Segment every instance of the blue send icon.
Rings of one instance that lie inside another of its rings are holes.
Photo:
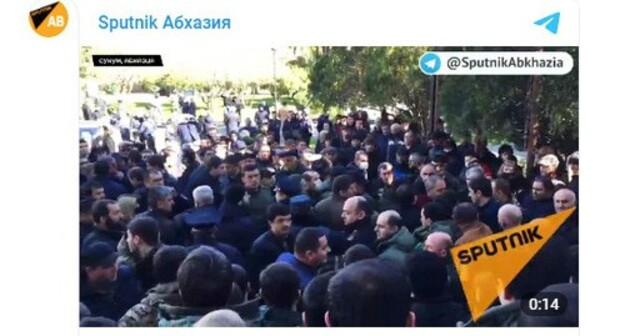
[[[535,25],[540,26],[544,25],[545,29],[546,29],[552,33],[557,35],[560,17],[560,12],[556,12],[538,20],[534,22]]]
[[[421,71],[427,75],[432,75],[439,71],[441,66],[441,62],[440,58],[436,53],[428,52],[421,56],[419,63],[420,65]]]

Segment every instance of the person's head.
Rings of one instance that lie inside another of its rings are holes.
[[[347,266],[354,263],[362,260],[376,258],[377,256],[369,247],[363,244],[355,244],[346,250],[343,256],[344,266]]]
[[[86,183],[84,187],[83,188],[83,194],[88,198],[90,198],[96,201],[104,199],[106,195],[105,196],[104,188],[99,182],[95,181],[91,181],[91,182]]]
[[[145,171],[144,179],[145,187],[148,188],[153,188],[157,186],[164,186],[164,176],[162,172],[162,171],[155,169],[149,169]]]
[[[156,281],[161,284],[169,283],[177,281],[177,273],[180,266],[188,254],[187,249],[182,246],[174,245],[169,246],[163,246],[154,254],[153,261],[153,274]]]
[[[465,179],[468,186],[472,180],[476,180],[481,178],[485,178],[485,175],[482,167],[478,165],[468,168],[465,173]]]
[[[313,170],[309,170],[305,172],[304,173],[302,177],[303,182],[305,190],[320,190],[320,184],[323,182],[320,180],[320,176],[319,173]]]
[[[453,245],[452,237],[448,233],[439,231],[437,232],[433,232],[427,236],[425,242],[425,246],[424,250],[433,253],[441,258],[445,258],[450,254],[450,250]]]
[[[409,152],[405,147],[399,147],[396,152],[396,163],[401,165],[406,164],[408,164]]]
[[[300,175],[292,175],[290,176],[284,177],[278,180],[274,189],[276,201],[280,202],[281,201],[287,200],[297,195],[301,194],[302,190]]]
[[[144,181],[145,172],[143,168],[138,166],[129,169],[127,173],[128,179],[132,186],[136,188],[137,187],[143,185]]]
[[[86,224],[93,225],[94,220],[93,219],[92,211],[93,209],[93,204],[96,202],[92,199],[88,198],[81,200],[79,206],[80,218],[80,222]]]
[[[404,143],[409,146],[413,146],[415,143],[417,138],[413,131],[406,131],[404,135]]]
[[[507,159],[509,156],[514,154],[514,151],[512,146],[508,144],[504,144],[500,146],[498,150],[499,158],[503,160]]]
[[[434,165],[430,163],[426,163],[428,164],[423,165],[420,170],[420,176],[423,181],[427,180],[428,178],[433,176],[436,174]]]
[[[518,226],[522,224],[523,216],[521,208],[513,204],[506,204],[499,208],[497,216],[498,216],[498,222],[503,230],[511,229],[512,228]]]
[[[509,177],[514,176],[517,174],[521,173],[518,165],[518,161],[515,155],[508,155],[503,161],[503,162],[499,170],[498,175],[504,177]]]
[[[260,274],[259,280],[260,284],[260,295],[268,306],[277,308],[290,309],[296,304],[300,296],[300,280],[298,274],[289,264],[277,262],[266,267]]]
[[[393,136],[397,137],[401,135],[404,129],[402,125],[396,122],[392,124],[390,128],[390,131]]]
[[[466,168],[468,168],[479,165],[479,161],[477,155],[477,153],[473,151],[468,151],[470,152],[465,153],[464,158],[464,164]]]
[[[567,165],[571,175],[574,176],[578,176],[579,174],[579,152],[577,151],[568,157],[567,161]]]
[[[375,229],[376,236],[378,240],[388,240],[398,232],[401,228],[403,224],[402,219],[400,215],[397,211],[393,210],[387,210],[380,213],[377,218],[377,222],[374,231]]]
[[[433,160],[432,161],[432,165],[434,166],[435,172],[438,176],[444,177],[446,173],[447,158],[445,154],[436,154]]]
[[[225,176],[226,174],[226,166],[222,159],[216,156],[212,156],[207,159],[206,165],[209,171],[209,174],[214,177],[218,177]]]
[[[217,328],[226,327],[245,327],[246,325],[244,321],[239,314],[231,310],[227,309],[222,309],[214,311],[207,314],[195,323],[192,327],[219,327]]]
[[[154,210],[158,210],[168,214],[172,212],[174,204],[173,195],[173,189],[169,187],[165,186],[156,186],[148,189],[148,203],[150,208]]]
[[[80,158],[85,158],[89,156],[89,153],[90,151],[88,142],[84,139],[81,138],[79,141],[80,144],[79,149]]]
[[[165,156],[161,155],[153,155],[148,158],[147,163],[149,169],[162,170],[160,171],[165,170],[165,164],[166,160]]]
[[[93,204],[92,215],[94,223],[99,227],[109,230],[120,230],[122,225],[123,215],[119,207],[116,202],[108,199],[105,199],[97,201]]]
[[[127,226],[126,242],[131,253],[142,257],[153,248],[160,245],[159,230],[158,224],[155,219],[145,216],[133,219]]]
[[[242,181],[246,190],[253,191],[257,191],[260,186],[260,172],[257,166],[253,165],[245,167],[243,172]]]
[[[364,170],[368,170],[369,166],[369,159],[368,154],[364,151],[360,150],[355,153],[354,158],[354,163],[359,169]]]
[[[565,188],[559,190],[554,194],[553,198],[555,210],[558,213],[567,210],[576,206],[576,195],[572,190]]]
[[[538,176],[533,182],[532,187],[532,195],[534,200],[546,200],[551,198],[554,192],[554,185],[550,179],[542,176]]]
[[[270,167],[266,168],[260,169],[260,183],[261,185],[272,189],[275,185],[275,169]]]
[[[340,175],[333,180],[332,185],[332,192],[333,196],[338,198],[345,199],[351,197],[351,185],[353,182],[353,178],[349,175]]]
[[[328,291],[328,311],[325,316],[326,326],[347,327],[386,327],[415,326],[415,315],[410,310],[410,303],[411,286],[407,278],[400,269],[389,262],[376,258],[354,263],[344,268],[330,280]]]
[[[329,283],[332,277],[336,275],[337,271],[331,271],[316,276],[312,280],[306,287],[302,296],[304,311],[302,315],[304,324],[307,327],[325,327],[325,314],[328,309],[328,300],[327,296]]]
[[[98,289],[105,289],[110,290],[117,279],[117,274],[118,268],[116,261],[118,255],[112,246],[106,243],[100,242],[96,242],[82,247],[80,254],[80,266],[83,275],[91,287]]]
[[[276,203],[269,206],[267,212],[267,216],[270,230],[274,235],[282,238],[290,235],[292,222],[291,221],[291,216],[289,207],[280,203]]]
[[[428,197],[434,200],[442,195],[446,189],[446,183],[444,179],[437,175],[433,175],[423,180],[425,188]]]
[[[344,204],[342,214],[341,216],[343,220],[345,225],[352,225],[358,221],[363,220],[368,216],[368,206],[366,198],[362,196],[354,196],[347,199]]]
[[[236,154],[232,155],[230,155],[226,157],[224,161],[225,163],[225,168],[227,176],[232,177],[234,177],[238,175],[240,171],[240,165],[239,167],[240,159],[240,155]]]
[[[299,163],[297,159],[297,152],[295,151],[289,151],[284,153],[280,154],[280,158],[283,163],[283,167],[288,171],[295,171]]]
[[[259,150],[258,154],[258,158],[263,161],[267,161],[270,160],[271,156],[271,150],[270,146],[266,145],[262,145]]]
[[[491,181],[492,194],[493,198],[497,201],[501,203],[508,203],[512,201],[513,197],[509,180],[504,178],[498,178]]]
[[[117,200],[117,204],[121,211],[125,220],[130,220],[134,218],[136,210],[139,206],[137,196],[133,194],[123,195],[119,196]]]
[[[445,261],[433,252],[425,251],[418,251],[408,256],[407,265],[409,272],[409,276],[414,297],[417,301],[422,300],[433,299],[442,295],[448,282],[447,278],[448,276]]]
[[[421,222],[423,226],[427,227],[436,222],[441,221],[448,219],[444,205],[438,202],[439,201],[435,201],[426,204],[421,211]]]
[[[306,227],[298,233],[295,241],[294,250],[295,255],[298,260],[307,265],[315,268],[326,262],[327,256],[330,251],[327,238],[321,229],[313,227]]]
[[[197,187],[193,190],[192,194],[195,206],[198,207],[213,204],[214,200],[214,196],[213,191],[211,187],[206,185],[201,186]]]
[[[382,162],[378,167],[378,175],[380,179],[384,184],[389,185],[394,181],[394,172],[393,167],[390,163],[386,162]]]
[[[540,159],[538,163],[540,168],[540,172],[541,176],[550,177],[554,176],[556,173],[560,162],[559,161],[557,157],[553,154],[549,154],[544,156]]]
[[[468,185],[469,189],[469,196],[472,202],[478,206],[482,206],[492,198],[492,186],[490,180],[483,178],[479,178],[470,181]]]
[[[477,206],[473,203],[464,202],[457,205],[453,210],[453,219],[456,225],[461,228],[472,224],[479,220],[478,215],[478,210]]]
[[[408,165],[411,170],[415,171],[419,171],[423,166],[426,162],[427,158],[418,153],[411,153],[408,158]]]
[[[116,165],[115,161],[112,157],[108,156],[103,156],[96,161],[94,165],[94,172],[95,176],[100,177],[105,177],[109,176],[116,171]]]
[[[329,162],[335,163],[337,161],[338,157],[338,152],[336,148],[331,146],[326,146],[321,153],[323,154],[323,158]]]
[[[233,281],[233,274],[231,264],[227,257],[217,250],[211,247],[205,246],[200,246],[188,254],[188,255],[180,265],[177,276],[180,295],[185,306],[190,307],[220,308],[225,306],[231,290]]]

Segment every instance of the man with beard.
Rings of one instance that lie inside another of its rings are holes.
[[[128,225],[126,236],[126,240],[130,254],[135,266],[134,268],[143,292],[147,292],[150,288],[154,287],[157,283],[153,273],[153,260],[155,254],[161,246],[159,236],[158,224],[154,219],[147,217],[133,219]]]
[[[124,232],[124,228],[122,224],[123,215],[117,203],[111,200],[105,199],[96,202],[93,206],[92,214],[94,223],[93,231],[84,238],[83,246],[87,246],[97,242],[107,243],[114,251]]]
[[[128,266],[116,264],[117,253],[114,248],[103,242],[96,242],[82,248],[80,255],[80,300],[90,311],[92,315],[109,318],[116,321],[131,307],[140,301],[141,295],[137,282]]]

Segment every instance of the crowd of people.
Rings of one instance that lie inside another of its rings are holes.
[[[226,133],[221,135],[213,118],[186,117],[176,131],[183,171],[177,173],[169,168],[170,151],[156,152],[148,139],[125,139],[117,146],[80,140],[80,326],[161,327],[239,327],[412,326],[423,327],[478,326],[578,326],[578,209],[562,226],[479,319],[473,321],[450,252],[451,248],[578,206],[579,152],[565,156],[546,144],[538,148],[536,166],[522,169],[511,145],[502,145],[496,154],[489,151],[484,134],[462,134],[460,140],[440,127],[427,135],[414,123],[402,122],[385,113],[373,123],[363,111],[332,117],[323,112],[313,125],[306,113],[282,108],[272,113],[267,105],[261,105],[252,121],[227,116],[237,110],[226,109]],[[532,316],[521,309],[523,300],[542,291],[562,293],[568,301],[568,309],[557,316]]]

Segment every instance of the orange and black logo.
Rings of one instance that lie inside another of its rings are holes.
[[[58,35],[63,32],[68,23],[68,13],[66,7],[60,2],[56,2],[31,11],[29,17],[29,21],[32,29],[38,34],[45,37],[53,37]]]

